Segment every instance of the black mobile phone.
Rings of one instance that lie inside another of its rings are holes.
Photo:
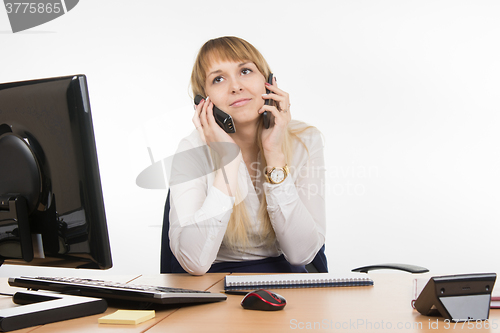
[[[214,117],[216,121],[223,130],[227,133],[235,133],[235,128],[233,120],[231,116],[218,108],[214,105],[213,107],[213,111]],[[194,102],[197,106],[204,98],[200,95],[196,95],[194,99]]]
[[[263,124],[264,128],[268,129],[270,127],[271,119],[272,114],[270,112],[266,111],[264,111],[262,115],[263,120]],[[272,85],[273,83],[273,73],[270,73],[269,78],[268,76],[267,83],[268,83]],[[265,104],[266,105],[270,105],[270,104],[272,100],[270,99],[266,99]],[[270,92],[271,91],[266,88],[266,94],[269,94]]]

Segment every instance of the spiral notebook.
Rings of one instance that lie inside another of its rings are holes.
[[[275,289],[286,288],[304,288],[327,287],[369,286],[375,284],[366,274],[356,273],[347,274],[343,276],[336,275],[329,273],[302,273],[300,274],[285,274],[263,275],[229,275],[225,277],[225,283],[224,287],[226,291],[237,290],[245,290],[263,288]]]

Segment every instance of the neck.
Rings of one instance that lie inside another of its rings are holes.
[[[243,125],[237,126],[236,133],[232,134],[232,137],[235,142],[240,148],[244,157],[249,155],[252,156],[256,156],[259,151],[259,147],[257,141],[257,137],[258,123],[252,123],[254,124]]]

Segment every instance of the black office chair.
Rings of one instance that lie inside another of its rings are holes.
[[[170,248],[169,231],[169,222],[170,202],[169,198],[171,194],[169,190],[167,197],[164,210],[164,215],[162,229],[160,269],[160,273],[186,273],[173,254]],[[313,261],[305,267],[309,273],[328,272],[327,261],[325,253],[325,245],[323,245],[316,255]]]

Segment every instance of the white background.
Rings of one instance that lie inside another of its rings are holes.
[[[324,133],[327,168],[327,253],[331,271],[341,273],[365,264],[399,262],[420,265],[439,273],[496,272],[500,266],[496,254],[500,217],[500,156],[498,146],[500,142],[500,1],[402,1],[233,1],[108,1],[84,0],[64,16],[28,31],[12,34],[5,9],[0,8],[0,82],[5,82],[84,73],[88,80],[114,266],[108,274],[153,274],[159,272],[160,237],[165,191],[141,189],[135,182],[139,173],[151,164],[148,147],[157,161],[173,154],[180,139],[192,130],[191,118],[193,113],[189,87],[189,76],[197,51],[206,40],[225,35],[239,36],[254,44],[268,60],[281,88],[291,93],[292,116],[316,126]],[[8,276],[28,271],[36,275],[41,269],[2,266],[0,276]]]

